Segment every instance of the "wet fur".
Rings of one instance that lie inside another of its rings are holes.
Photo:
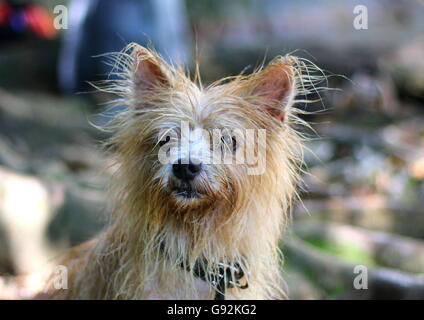
[[[279,243],[290,215],[290,209],[296,197],[302,158],[302,140],[295,129],[302,121],[295,115],[298,111],[294,106],[304,96],[310,93],[322,79],[313,65],[293,56],[277,57],[267,66],[262,66],[250,75],[241,75],[224,79],[205,87],[200,82],[198,74],[191,81],[183,70],[167,64],[154,52],[132,43],[125,51],[114,56],[115,71],[121,79],[108,82],[100,89],[118,95],[117,105],[127,105],[127,109],[118,115],[109,128],[115,132],[108,145],[116,161],[117,170],[111,182],[110,197],[113,201],[113,215],[107,229],[93,240],[69,251],[60,263],[66,265],[69,271],[69,290],[48,289],[51,298],[62,299],[213,299],[215,289],[181,268],[181,262],[190,267],[202,256],[211,262],[239,263],[245,272],[249,289],[229,289],[226,299],[281,299],[286,297],[280,266],[281,258]],[[181,119],[208,129],[217,128],[247,128],[267,130],[266,169],[263,175],[247,175],[245,165],[211,165],[208,176],[199,178],[198,185],[206,194],[201,200],[179,201],[168,192],[168,185],[161,173],[161,165],[157,160],[157,147],[159,129],[176,127]],[[143,76],[156,78],[155,82],[146,82]],[[280,91],[274,93],[275,87],[282,87]]]

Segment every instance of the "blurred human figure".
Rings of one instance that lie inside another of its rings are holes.
[[[135,42],[145,45],[151,43],[156,50],[167,60],[185,63],[189,57],[189,35],[185,9],[183,0],[90,0],[72,0],[69,7],[69,28],[65,33],[59,61],[59,85],[64,92],[77,92],[89,88],[86,82],[105,77],[111,70],[111,66],[107,65],[103,58],[92,58],[101,54],[120,51],[128,43]]]

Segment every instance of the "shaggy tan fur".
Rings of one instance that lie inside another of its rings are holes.
[[[311,74],[313,66],[293,56],[277,57],[268,66],[259,68],[250,75],[241,75],[223,79],[204,88],[197,73],[194,82],[180,69],[168,64],[151,50],[133,44],[116,56],[115,69],[122,79],[108,83],[102,90],[118,94],[117,104],[124,104],[129,107],[117,116],[112,126],[115,133],[109,144],[118,168],[111,184],[110,195],[114,205],[114,213],[108,228],[93,240],[69,251],[60,263],[69,268],[69,289],[63,290],[48,289],[51,298],[62,299],[212,299],[216,291],[212,285],[195,277],[193,273],[182,269],[181,263],[190,268],[205,257],[208,263],[202,267],[213,273],[217,263],[239,264],[243,268],[249,289],[232,288],[227,291],[226,299],[280,299],[285,297],[280,269],[281,258],[278,246],[290,213],[290,208],[295,197],[302,160],[302,142],[294,127],[301,122],[293,105],[301,100],[295,98],[309,94],[322,79],[317,73]],[[260,175],[248,175],[246,164],[208,164],[208,174],[201,175],[196,181],[196,188],[204,195],[200,198],[183,200],[171,193],[172,180],[167,179],[163,166],[158,160],[158,144],[160,132],[177,129],[181,120],[210,131],[214,129],[266,129],[265,172]]]

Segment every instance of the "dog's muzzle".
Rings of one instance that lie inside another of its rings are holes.
[[[191,181],[197,177],[200,173],[202,169],[202,163],[196,164],[189,160],[188,163],[184,163],[180,158],[176,163],[174,163],[172,168],[173,170],[173,175],[178,179],[186,183]]]
[[[192,199],[201,198],[203,194],[194,189],[191,185],[192,184],[184,184],[180,186],[175,186],[172,190],[173,194],[177,197],[188,199]]]
[[[194,188],[193,180],[202,172],[202,163],[196,164],[190,160],[186,163],[180,159],[175,163],[173,164],[172,169],[173,175],[175,179],[175,185],[172,190],[175,196],[188,199],[196,198],[200,198],[203,194]]]

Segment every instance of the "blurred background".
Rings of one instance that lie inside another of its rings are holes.
[[[65,248],[87,240],[102,228],[107,211],[105,189],[109,173],[105,168],[108,162],[99,146],[109,135],[94,128],[89,122],[100,124],[108,120],[107,116],[99,114],[111,97],[96,91],[86,83],[110,77],[110,68],[102,54],[119,51],[131,41],[153,46],[167,59],[184,63],[192,68],[192,58],[199,57],[204,82],[210,82],[224,76],[237,74],[244,69],[251,71],[264,60],[290,52],[310,60],[326,71],[329,76],[329,87],[338,89],[321,93],[322,102],[296,107],[316,113],[305,117],[317,132],[305,131],[310,137],[306,158],[309,174],[305,175],[301,195],[303,201],[294,208],[293,223],[282,244],[285,257],[283,271],[291,299],[424,299],[424,2],[419,0],[356,1],[212,0],[55,0],[11,1],[0,0],[0,298],[24,296],[39,285],[40,274],[48,269],[49,259]],[[354,11],[355,6],[366,4],[367,14],[357,23],[365,29],[355,28],[354,21],[362,11]],[[362,289],[355,288],[356,276],[361,276]],[[22,275],[12,281],[12,275]]]

